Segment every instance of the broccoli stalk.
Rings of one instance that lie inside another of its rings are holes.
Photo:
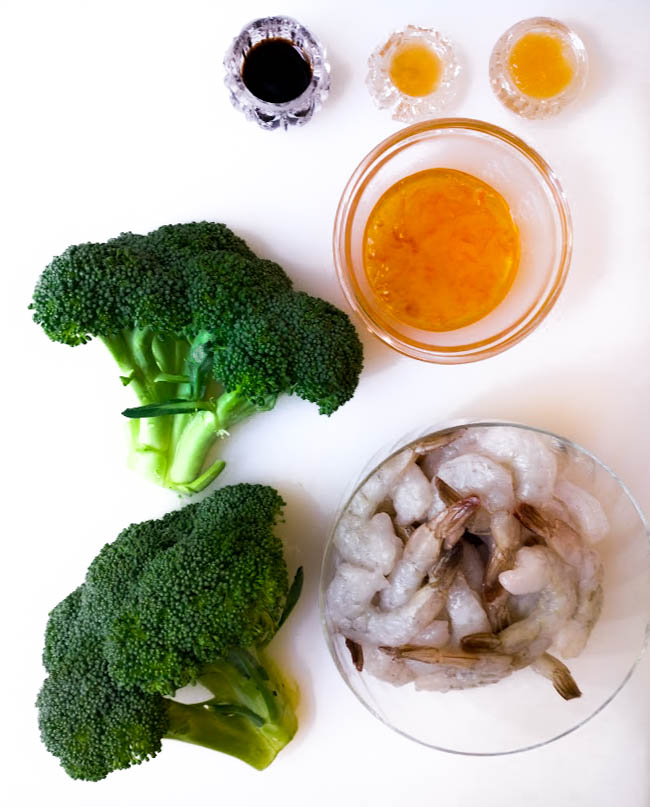
[[[165,737],[203,746],[234,756],[259,770],[266,768],[296,733],[297,720],[291,703],[279,681],[272,679],[251,650],[232,649],[228,661],[221,660],[207,666],[199,679],[200,683],[213,694],[213,698],[197,704],[183,704],[169,700],[168,709],[169,725]]]
[[[162,407],[165,402],[187,400],[196,392],[190,377],[193,369],[192,355],[196,348],[197,340],[192,343],[187,339],[156,334],[148,327],[100,337],[119,366],[122,383],[131,388],[142,406],[125,410],[126,417],[132,418],[129,423],[129,466],[162,485],[188,494],[202,490],[224,469],[225,463],[218,459],[203,471],[207,457],[216,438],[226,433],[226,427],[207,402],[198,402],[193,406],[182,408],[182,416],[172,417],[181,407]],[[201,391],[206,392],[206,380],[202,379]],[[152,416],[145,416],[148,410]]]
[[[211,459],[211,448],[236,424],[257,412],[272,409],[280,394],[295,394],[318,405],[320,413],[330,415],[354,394],[363,360],[358,336],[346,315],[327,302],[293,290],[287,274],[275,263],[258,258],[222,224],[202,223],[164,226],[144,237],[126,233],[103,244],[86,244],[70,247],[47,267],[38,281],[31,306],[35,319],[51,339],[76,347],[94,337],[101,338],[119,366],[122,383],[134,391],[140,405],[128,408],[122,413],[131,420],[129,463],[157,483],[187,494],[200,491],[222,471],[224,461]]]
[[[47,626],[43,659],[48,674],[37,700],[42,740],[71,777],[94,781],[158,755],[164,738],[200,745],[237,757],[259,770],[267,766],[292,738],[297,728],[294,691],[283,682],[283,676],[261,655],[294,606],[302,588],[302,572],[299,568],[290,587],[282,547],[272,530],[284,503],[273,488],[242,484],[222,489],[202,500],[158,519],[127,527],[112,544],[106,544],[90,566],[84,583],[52,610]],[[187,704],[173,700],[177,689],[199,681],[212,695],[201,703]]]

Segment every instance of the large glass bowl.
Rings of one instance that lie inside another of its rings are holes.
[[[472,755],[502,755],[526,750],[550,743],[577,729],[601,711],[621,689],[634,670],[647,643],[650,620],[650,550],[648,526],[624,483],[589,451],[571,441],[548,432],[519,425],[490,422],[455,423],[417,436],[411,435],[372,458],[354,484],[335,519],[323,559],[320,588],[321,617],[328,645],[339,672],[361,703],[390,728],[426,746],[453,753]],[[581,481],[597,494],[612,525],[609,536],[596,545],[604,566],[604,606],[583,653],[567,662],[582,691],[582,697],[564,702],[550,683],[526,667],[495,684],[450,692],[416,691],[412,682],[399,688],[355,669],[343,637],[334,630],[326,609],[326,592],[337,566],[337,552],[332,538],[339,520],[357,490],[383,463],[405,447],[422,439],[445,434],[464,425],[492,427],[506,425],[547,435],[558,450],[575,461]]]
[[[525,337],[545,318],[559,296],[570,264],[572,233],[568,205],[558,179],[543,158],[516,136],[503,129],[481,121],[459,118],[446,118],[412,125],[384,140],[362,160],[345,187],[336,214],[333,242],[334,258],[338,278],[349,303],[371,332],[395,349],[415,358],[438,363],[457,363],[473,361],[499,353]],[[521,251],[519,267],[512,286],[500,304],[484,317],[467,326],[444,332],[427,331],[408,326],[391,315],[377,300],[366,277],[363,262],[364,231],[371,211],[383,193],[400,180],[416,172],[437,167],[456,169],[472,175],[494,187],[505,198],[520,233]]]

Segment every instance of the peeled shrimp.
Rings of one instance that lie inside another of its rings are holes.
[[[439,556],[443,542],[449,548],[459,540],[464,530],[464,525],[478,506],[477,497],[468,497],[447,508],[432,520],[418,527],[407,540],[401,559],[397,563],[389,578],[389,586],[382,592],[380,600],[382,608],[388,610],[404,605],[422,583],[425,576]]]
[[[509,624],[508,594],[499,581],[499,575],[503,572],[511,569],[514,564],[516,553],[523,542],[522,530],[519,522],[512,514],[502,511],[494,514],[491,519],[490,547],[483,589],[483,596],[486,612],[493,631],[498,632]]]
[[[573,525],[588,543],[593,544],[598,542],[605,538],[609,531],[609,523],[601,505],[597,499],[582,488],[564,479],[557,481],[554,492],[555,497],[561,501],[567,509],[569,517]]]
[[[400,475],[398,481],[392,491],[392,499],[396,514],[395,520],[398,525],[406,525],[419,520],[426,514],[432,503],[433,495],[432,485],[417,464],[411,464]]]
[[[460,546],[456,545],[451,549],[443,551],[434,565],[429,571],[429,583],[415,592],[407,602],[388,611],[384,611],[372,605],[365,611],[347,624],[342,623],[341,626],[346,636],[358,642],[366,641],[384,645],[398,645],[407,643],[434,620],[446,605],[447,593],[459,567],[461,555]]]
[[[579,536],[569,525],[558,519],[548,520],[536,509],[528,505],[521,505],[517,511],[517,516],[526,527],[544,539],[549,547],[566,563],[575,569],[577,577],[577,603],[570,619],[562,628],[555,640],[555,645],[563,656],[567,658],[579,655],[585,646],[591,631],[600,614],[603,598],[602,584],[603,570],[599,555],[592,549],[584,545]]]
[[[462,496],[475,495],[479,497],[482,505],[491,513],[502,511],[513,511],[515,503],[512,478],[509,472],[496,462],[489,458],[475,453],[465,453],[441,464],[438,470],[438,477],[455,491]]]
[[[327,590],[327,605],[329,615],[336,624],[340,624],[343,620],[355,618],[367,610],[375,594],[388,585],[386,579],[380,572],[372,571],[344,562],[338,566],[336,573]]]
[[[500,574],[499,579],[504,588],[513,594],[540,592],[535,605],[528,616],[523,619],[513,623],[497,634],[476,634],[465,637],[461,643],[464,650],[471,651],[491,651],[517,657],[519,666],[524,666],[539,657],[552,643],[557,633],[572,616],[576,610],[577,600],[575,572],[550,549],[540,545],[519,548],[514,569]]]
[[[365,520],[369,519],[399,480],[400,476],[405,472],[408,467],[414,464],[416,456],[412,449],[405,449],[385,462],[375,473],[370,476],[353,497],[347,507],[347,512]]]
[[[545,436],[531,431],[505,426],[469,428],[460,439],[459,446],[464,450],[476,452],[511,468],[514,476],[517,500],[540,505],[552,498],[557,472],[557,462],[556,457]]]
[[[425,586],[417,591],[407,603],[390,611],[383,611],[372,606],[347,624],[341,622],[341,627],[344,634],[355,641],[386,645],[397,645],[407,643],[420,631],[433,621],[445,605],[446,592],[441,592],[430,586]]]
[[[415,690],[448,691],[454,689],[461,689],[495,683],[510,674],[512,667],[512,659],[507,656],[498,654],[475,654],[448,648],[441,649],[411,645],[407,645],[400,647],[381,647],[380,651],[396,663],[417,664],[417,674],[415,678]]]
[[[449,590],[447,602],[447,610],[451,625],[451,639],[453,645],[459,646],[463,636],[474,633],[490,631],[490,624],[485,611],[478,596],[469,586],[461,570],[456,576]]]
[[[343,560],[355,565],[385,574],[390,572],[401,555],[403,547],[402,543],[395,534],[390,517],[385,513],[378,513],[368,520],[347,512],[340,520],[334,538],[335,544]]]
[[[450,634],[448,620],[436,619],[420,631],[412,638],[412,642],[419,646],[439,648],[443,647],[449,642]]]

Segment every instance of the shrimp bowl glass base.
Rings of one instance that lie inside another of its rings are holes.
[[[412,125],[387,138],[365,157],[352,175],[341,196],[335,220],[333,243],[334,260],[339,281],[349,303],[370,331],[387,344],[401,353],[426,361],[448,364],[475,361],[498,353],[514,345],[532,331],[548,314],[561,292],[569,268],[572,246],[572,234],[569,208],[558,179],[543,158],[520,139],[506,130],[481,121],[462,118],[442,118]],[[496,307],[480,319],[466,326],[442,332],[415,328],[394,317],[376,296],[365,271],[364,250],[367,223],[378,200],[396,183],[419,172],[438,168],[453,169],[473,176],[495,189],[507,203],[520,237],[520,253],[517,271],[509,291]]]
[[[357,699],[375,716],[393,730],[425,746],[451,753],[482,756],[511,754],[542,746],[569,734],[598,714],[619,692],[633,672],[647,644],[650,631],[650,550],[648,524],[624,484],[612,471],[587,450],[569,440],[545,431],[509,423],[463,421],[411,435],[378,453],[363,470],[337,514],[324,555],[320,583],[320,605],[323,628],[334,663]],[[496,683],[449,692],[417,691],[413,682],[397,686],[357,670],[345,641],[328,615],[326,594],[340,560],[333,538],[339,521],[358,489],[387,461],[408,446],[445,435],[465,426],[497,427],[503,425],[544,435],[562,460],[572,462],[574,481],[588,487],[600,502],[610,522],[610,534],[596,546],[604,568],[602,612],[581,655],[566,661],[583,695],[565,702],[549,682],[527,666]]]

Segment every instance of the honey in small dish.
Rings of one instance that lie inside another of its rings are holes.
[[[588,68],[588,58],[586,49],[578,34],[559,20],[543,17],[535,17],[516,23],[499,38],[492,51],[489,67],[490,83],[497,98],[512,111],[523,117],[531,119],[543,119],[557,114],[576,99],[586,84]]]
[[[574,73],[572,64],[567,55],[567,49],[561,38],[553,34],[534,32],[530,32],[521,37],[513,46],[508,59],[509,69],[514,82],[521,92],[536,99],[546,99],[558,95],[569,85]]]
[[[506,201],[493,187],[471,175],[454,169],[433,168],[407,176],[388,189],[377,202],[368,219],[364,233],[363,260],[366,277],[379,305],[396,319],[413,327],[429,331],[448,331],[466,326],[484,317],[502,301],[513,283],[519,260],[519,234]]]
[[[429,95],[438,87],[442,74],[442,65],[440,59],[433,49],[423,42],[414,41],[403,45],[395,52],[390,62],[389,75],[392,82],[400,92],[413,97],[421,97]]]
[[[369,59],[366,84],[377,106],[382,109],[391,109],[393,119],[408,122],[434,117],[453,101],[457,93],[461,68],[452,42],[436,30],[410,25],[394,33],[374,50]]]

